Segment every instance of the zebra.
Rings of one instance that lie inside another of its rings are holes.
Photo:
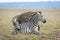
[[[16,17],[13,21],[14,26],[15,24],[14,32],[17,33],[19,33],[16,31],[19,31],[21,33],[26,33],[24,34],[28,33],[32,33],[39,34],[38,28],[39,29],[40,29],[38,24],[37,23],[38,21],[42,21],[44,24],[46,21],[42,15],[41,12],[35,12],[35,14],[31,17],[29,21],[21,23],[22,24],[19,24],[16,22],[17,18]]]
[[[13,33],[15,34],[20,33],[29,34],[33,34],[31,33],[36,34],[38,34],[36,35],[40,34],[38,30],[38,25],[33,23],[34,22],[28,21],[29,22],[25,22],[18,25],[20,26],[19,29],[15,27]]]

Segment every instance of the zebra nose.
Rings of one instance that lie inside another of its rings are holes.
[[[44,20],[43,23],[46,23],[46,20]]]

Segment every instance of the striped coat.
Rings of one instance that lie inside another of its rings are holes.
[[[15,26],[15,30],[13,31],[17,33],[17,31],[21,33],[26,33],[24,34],[28,33],[32,33],[39,34],[39,32],[38,32],[40,28],[37,23],[39,21],[38,17],[40,17],[42,16],[38,13],[40,12],[35,12],[37,13],[34,13],[30,19],[25,21],[20,20],[18,21],[18,17],[14,18],[13,23]],[[24,18],[22,15],[22,20]],[[18,22],[22,21],[21,23]],[[26,17],[28,18],[27,15]]]

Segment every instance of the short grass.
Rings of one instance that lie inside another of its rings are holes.
[[[60,40],[60,9],[51,9],[47,10],[43,9],[45,10],[41,10],[27,9],[0,9],[0,40]],[[23,34],[11,35],[12,30],[13,32],[13,27],[15,26],[13,26],[11,21],[14,16],[22,13],[27,12],[28,11],[41,11],[43,15],[47,21],[46,23],[39,22],[38,24],[39,24],[40,28],[39,32],[40,30],[40,35],[37,36],[37,35],[30,34],[28,35]]]

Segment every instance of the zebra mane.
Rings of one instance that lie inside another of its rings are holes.
[[[33,15],[32,16],[29,21],[31,21],[33,23],[37,23],[38,21],[38,19],[37,12]]]
[[[31,20],[33,16],[37,14],[37,12],[36,12],[28,19]]]

